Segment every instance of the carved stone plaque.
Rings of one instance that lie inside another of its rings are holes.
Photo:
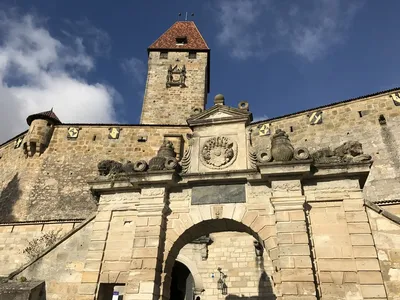
[[[224,185],[206,186],[192,187],[192,195],[191,204],[194,205],[212,204],[233,203],[245,203],[246,201],[245,188],[244,184],[237,184],[233,185]]]
[[[218,137],[214,137],[207,140],[203,143],[201,148],[200,159],[203,164],[208,167],[214,169],[222,169],[227,167],[233,164],[236,159],[237,155],[237,146],[236,142],[227,137],[220,136]]]

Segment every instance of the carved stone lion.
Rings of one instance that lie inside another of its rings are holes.
[[[113,160],[104,160],[98,163],[98,171],[100,176],[105,176],[114,175],[120,173],[133,173],[135,164],[129,161],[125,163],[124,164]]]
[[[348,141],[333,150],[329,148],[324,148],[319,150],[312,154],[314,161],[324,163],[343,163],[356,162],[367,161],[371,160],[371,156],[363,153],[362,144],[357,141]]]
[[[114,174],[121,173],[123,170],[122,165],[123,164],[113,160],[103,160],[98,163],[98,171],[100,176],[106,176],[110,174]]]

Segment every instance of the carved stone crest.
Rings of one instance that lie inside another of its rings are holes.
[[[200,158],[201,162],[206,166],[210,168],[217,169],[222,169],[227,167],[233,164],[236,159],[237,155],[237,145],[235,141],[233,141],[227,137],[221,136],[211,138],[204,142],[201,149]]]
[[[168,69],[168,72],[166,80],[166,87],[168,88],[172,86],[175,86],[186,87],[185,80],[186,82],[186,68],[184,64],[180,69],[176,64],[174,67],[171,64]]]

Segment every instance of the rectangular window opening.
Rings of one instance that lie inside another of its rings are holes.
[[[160,54],[160,59],[168,59],[168,52],[166,51],[161,51]]]
[[[189,54],[189,59],[196,59],[197,55],[198,54],[194,51],[190,51]]]
[[[358,111],[359,117],[362,118],[363,116],[363,115],[362,111]]]

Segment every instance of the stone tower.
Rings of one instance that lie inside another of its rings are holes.
[[[201,34],[193,21],[179,21],[174,24],[148,48],[148,72],[144,100],[141,117],[141,124],[164,124],[183,125],[192,114],[201,112],[205,108],[207,96],[209,89],[209,74],[210,50]]]
[[[27,121],[29,128],[28,132],[24,138],[23,147],[25,154],[29,156],[40,155],[44,152],[47,147],[51,139],[54,129],[55,125],[61,124],[61,122],[53,111],[54,110],[50,110],[28,116]]]

